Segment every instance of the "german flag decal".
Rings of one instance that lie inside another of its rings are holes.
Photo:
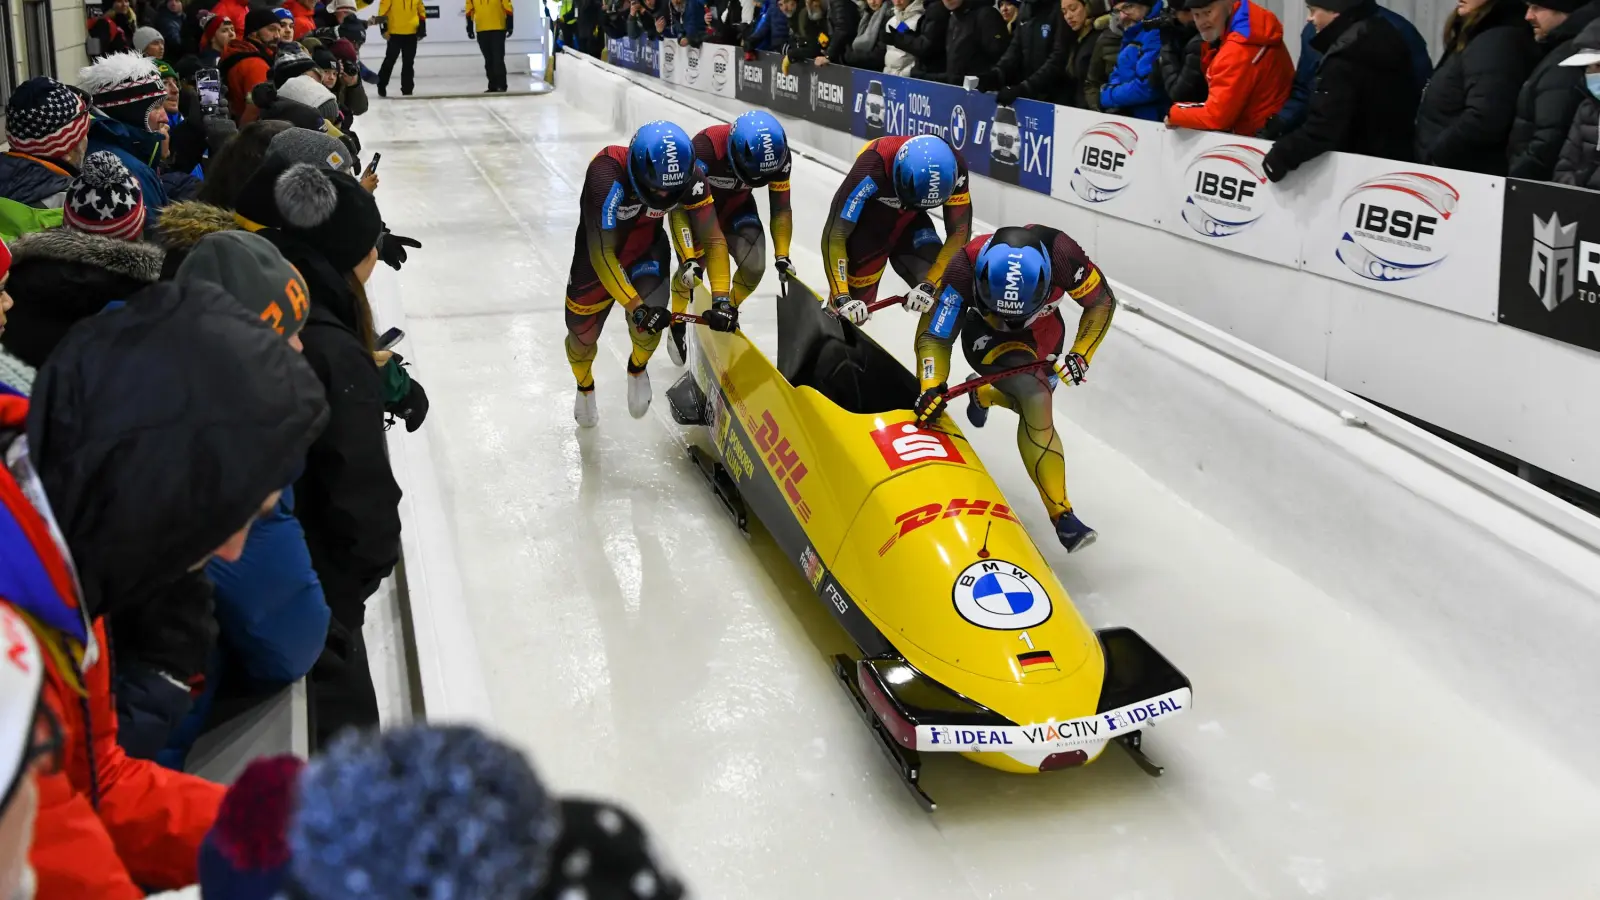
[[[1039,650],[1018,654],[1017,658],[1023,673],[1048,669],[1059,669],[1049,651]]]

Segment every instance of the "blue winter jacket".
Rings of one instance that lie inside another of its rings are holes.
[[[1308,114],[1310,101],[1315,85],[1316,73],[1323,55],[1311,47],[1311,43],[1317,32],[1314,26],[1308,22],[1302,30],[1300,55],[1289,99],[1277,115],[1283,133],[1301,125]],[[1426,41],[1407,18],[1380,5],[1378,14],[1389,21],[1400,33],[1408,48],[1412,70],[1419,90],[1432,78],[1433,66]]]
[[[1170,104],[1159,69],[1159,56],[1161,48],[1161,33],[1155,22],[1162,12],[1164,3],[1157,0],[1147,17],[1124,31],[1116,65],[1100,95],[1100,105],[1102,109],[1137,118],[1160,121],[1165,116]]]
[[[155,235],[159,211],[170,203],[166,188],[154,168],[160,152],[161,140],[158,134],[142,129],[137,129],[120,121],[95,114],[90,122],[88,152],[106,150],[117,156],[140,184],[146,211],[146,235]]]
[[[788,19],[778,7],[777,0],[763,0],[761,11],[752,28],[750,35],[750,48],[756,50],[781,51],[788,41]]]
[[[683,12],[683,19],[682,23],[683,35],[689,39],[692,45],[698,46],[704,41],[706,29],[704,0],[686,0]]]

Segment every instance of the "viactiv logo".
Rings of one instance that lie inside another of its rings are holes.
[[[1191,161],[1185,172],[1186,195],[1182,209],[1182,219],[1197,233],[1208,238],[1224,238],[1243,232],[1262,218],[1268,208],[1264,197],[1267,181],[1263,166],[1265,151],[1243,144],[1222,144],[1202,152]]]
[[[1114,198],[1131,184],[1131,171],[1129,164],[1138,149],[1138,134],[1133,128],[1125,124],[1109,121],[1097,123],[1084,131],[1079,137],[1073,148],[1073,168],[1069,183],[1076,196],[1088,203],[1102,203]]]
[[[1451,232],[1449,224],[1461,200],[1460,192],[1442,178],[1415,172],[1396,172],[1369,179],[1353,188],[1340,204],[1339,219],[1342,235],[1334,249],[1335,256],[1353,273],[1372,281],[1393,282],[1419,277],[1441,264],[1448,256]]]

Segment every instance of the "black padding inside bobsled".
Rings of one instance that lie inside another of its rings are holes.
[[[779,340],[778,369],[791,386],[810,386],[849,413],[876,414],[912,408],[920,391],[917,379],[894,357],[853,324],[825,312],[820,301],[812,291],[791,278],[786,292],[779,299],[778,334]]]

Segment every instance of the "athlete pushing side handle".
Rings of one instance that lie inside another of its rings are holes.
[[[738,116],[731,125],[716,125],[702,131],[692,139],[697,162],[705,169],[721,231],[725,235],[734,266],[731,300],[737,308],[758,286],[765,272],[765,241],[753,190],[767,186],[776,267],[784,275],[792,274],[789,251],[792,228],[790,197],[791,160],[784,130],[775,117],[765,111],[751,111]],[[673,285],[672,310],[682,313],[687,307],[692,288],[702,273],[701,253],[695,248],[693,257],[684,262]],[[682,365],[686,357],[683,323],[675,323],[670,327],[668,350],[673,363]]]
[[[1074,384],[1082,384],[1088,366],[1111,324],[1116,305],[1112,289],[1075,240],[1059,230],[1045,226],[1009,227],[974,239],[956,256],[945,273],[945,286],[934,309],[921,317],[915,344],[922,390],[916,408],[920,424],[936,419],[945,410],[951,348],[959,333],[966,358],[980,376],[995,374],[1061,353],[1066,328],[1058,306],[1064,294],[1082,307],[1076,338],[1070,351],[1060,360],[1059,371]],[[1097,535],[1076,517],[1066,493],[1063,449],[1053,422],[1051,395],[1057,378],[1050,368],[1038,368],[984,385],[971,393],[966,416],[976,428],[985,425],[991,406],[1000,405],[1018,413],[1017,445],[1063,544],[1070,553],[1090,545]]]
[[[957,153],[939,136],[925,135],[910,137],[883,137],[866,144],[834,197],[822,246],[834,311],[860,326],[870,317],[869,304],[875,299],[886,262],[912,287],[902,303],[908,311],[925,313],[932,308],[945,268],[970,238],[971,211],[967,169]],[[943,205],[946,235],[941,243],[927,210]]]
[[[632,350],[627,366],[629,413],[637,419],[649,409],[652,393],[646,367],[672,317],[668,309],[670,245],[661,220],[668,217],[674,239],[682,238],[678,255],[687,259],[689,245],[703,246],[713,299],[712,308],[701,319],[712,330],[731,332],[737,328],[737,311],[729,298],[729,260],[704,171],[696,164],[689,134],[674,123],[658,121],[641,125],[628,146],[606,146],[589,163],[580,200],[580,219],[566,293],[567,356],[578,384],[574,416],[580,426],[591,427],[599,421],[591,371],[601,331],[613,302],[621,303],[630,317]]]

